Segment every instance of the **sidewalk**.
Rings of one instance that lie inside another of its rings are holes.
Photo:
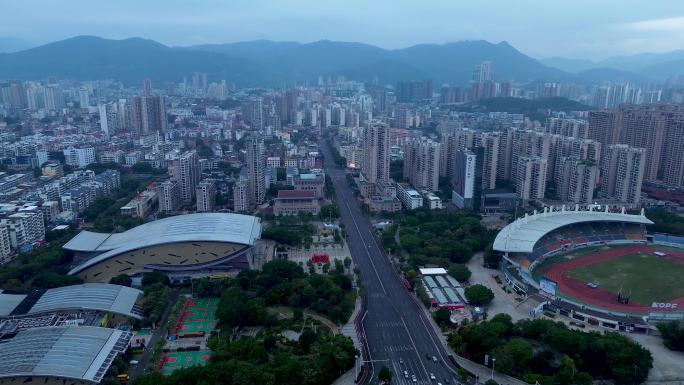
[[[355,306],[354,310],[348,321],[341,329],[341,334],[352,339],[355,348],[360,351],[361,349],[354,321],[361,310],[362,301],[360,295],[357,295]],[[333,385],[355,385],[355,368],[352,368],[336,379]]]

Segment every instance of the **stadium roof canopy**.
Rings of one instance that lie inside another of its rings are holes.
[[[0,317],[6,316],[12,313],[12,312],[26,297],[26,295],[16,294],[8,294],[4,293],[0,289]]]
[[[99,383],[117,355],[125,350],[130,337],[130,332],[114,329],[84,326],[68,327],[49,327],[28,329],[20,332],[7,342],[3,343],[0,352],[0,378],[25,377],[40,376],[73,379]]]
[[[142,314],[134,310],[134,306],[139,297],[142,295],[142,291],[124,286],[100,283],[85,283],[87,284],[75,285],[51,289],[47,290],[36,302],[27,313],[32,314],[49,313],[67,310],[98,310],[122,315],[138,319],[142,319]]]
[[[654,224],[644,214],[642,209],[641,214],[625,214],[624,209],[619,213],[607,212],[607,207],[602,211],[594,210],[592,206],[587,210],[581,210],[576,205],[574,210],[567,210],[564,205],[559,211],[547,207],[543,212],[530,215],[520,218],[503,228],[497,235],[492,248],[497,251],[515,253],[532,253],[535,245],[543,236],[552,231],[568,225],[586,222],[622,222],[638,224]]]
[[[73,274],[121,253],[152,246],[171,243],[205,241],[214,242],[227,242],[248,245],[252,245],[261,236],[261,223],[259,218],[247,215],[228,213],[201,213],[175,216],[166,218],[141,225],[122,233],[105,234],[86,231],[81,232],[63,246],[68,250],[84,252],[101,253],[72,270],[69,274]]]

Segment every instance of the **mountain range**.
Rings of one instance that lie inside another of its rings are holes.
[[[649,78],[662,79],[672,76],[684,74],[684,49],[660,53],[643,53],[626,56],[617,56],[597,61],[556,57],[541,59],[540,62],[548,66],[554,67],[570,73],[580,74],[589,70],[605,70],[622,71],[623,76],[628,74],[641,76]]]
[[[114,40],[91,36],[79,36],[16,52],[0,54],[0,79],[38,79],[53,77],[79,80],[112,79],[120,81],[127,85],[138,85],[145,78],[150,78],[158,84],[167,81],[178,82],[195,72],[206,72],[210,81],[224,79],[242,86],[277,86],[293,82],[312,81],[320,77],[343,75],[349,78],[364,81],[378,80],[382,84],[392,84],[399,80],[432,79],[437,84],[467,85],[471,78],[473,66],[484,61],[491,61],[495,78],[499,80],[532,81],[571,81],[590,84],[606,80],[642,81],[654,78],[652,74],[613,66],[593,67],[583,62],[573,64],[564,59],[557,58],[539,61],[517,50],[507,42],[493,43],[480,40],[455,42],[444,44],[422,44],[400,49],[389,50],[366,44],[323,40],[311,43],[281,42],[262,40],[223,44],[209,44],[184,47],[170,47],[154,41],[140,38]],[[644,67],[664,65],[655,59],[643,58]]]

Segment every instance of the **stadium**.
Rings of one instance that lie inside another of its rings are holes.
[[[74,252],[77,265],[68,274],[77,276],[86,282],[109,282],[111,278],[123,274],[138,278],[145,272],[160,271],[165,273],[173,280],[182,280],[192,276],[210,275],[214,273],[253,267],[253,246],[261,234],[261,223],[259,218],[246,215],[222,213],[203,213],[169,217],[141,225],[122,233],[105,234],[87,231],[83,231],[64,245],[65,249]]]
[[[578,320],[616,330],[647,331],[650,323],[681,317],[684,306],[684,289],[679,282],[684,274],[684,250],[678,248],[680,240],[662,235],[648,236],[645,226],[653,223],[643,214],[628,214],[623,210],[615,212],[593,206],[582,209],[578,206],[568,210],[564,206],[559,209],[549,207],[542,211],[517,219],[500,231],[494,242],[493,249],[503,257],[501,267],[508,282],[520,294],[539,295],[546,303],[546,308]]]
[[[0,384],[95,384],[100,382],[116,357],[125,351],[132,336],[128,330],[133,321],[143,319],[140,304],[142,292],[136,289],[117,285],[89,283],[46,290],[40,290],[25,294],[0,293]]]

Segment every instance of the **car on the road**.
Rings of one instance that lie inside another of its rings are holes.
[[[402,366],[404,363],[403,358],[400,358],[399,361],[399,362]]]
[[[417,378],[416,375],[413,375],[411,376],[412,382],[417,382]]]
[[[433,362],[437,362],[438,361],[436,357],[437,356],[432,356],[432,358]]]
[[[442,383],[440,382],[438,382],[437,385],[442,385]]]
[[[430,360],[431,358],[430,354],[428,353],[425,354],[426,358],[426,359]]]
[[[435,380],[436,378],[434,374],[433,373],[429,373],[429,376],[431,380]]]
[[[409,377],[409,375],[407,371],[405,369],[403,372],[404,378],[408,379]]]

